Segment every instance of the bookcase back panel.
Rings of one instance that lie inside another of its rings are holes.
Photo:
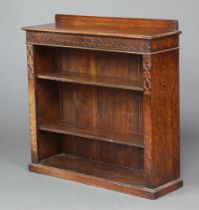
[[[62,114],[62,120],[67,123],[77,124],[77,126],[90,127],[98,127],[106,129],[117,130],[130,133],[134,132],[143,133],[143,108],[142,95],[138,92],[134,92],[126,90],[119,90],[108,88],[104,88],[100,87],[83,85],[71,84],[62,84],[61,94]]]
[[[40,98],[37,102],[38,111],[37,112],[38,123],[41,124],[62,122],[75,125],[76,127],[95,128],[101,128],[105,130],[111,130],[116,131],[120,131],[126,133],[143,133],[143,95],[137,91],[122,90],[93,86],[73,84],[61,83],[53,81],[41,80],[37,82],[37,99]]]
[[[47,73],[45,72],[52,73],[57,72],[59,71],[58,64],[59,58],[58,60],[59,54],[59,48],[54,47],[42,46],[36,46],[34,51],[34,55],[35,69],[36,73]]]
[[[141,80],[142,78],[141,57],[138,55],[134,55],[119,53],[105,52],[86,50],[73,49],[65,48],[60,48],[59,65],[60,71],[65,72],[73,72],[98,76],[112,77],[136,80]]]
[[[57,155],[61,153],[62,151],[62,142],[63,136],[55,133],[46,132],[42,131],[39,131],[38,134],[38,140],[39,138],[38,144],[38,148],[39,160],[40,160],[51,157],[55,155]]]
[[[141,148],[133,147],[125,145],[116,144],[88,139],[72,136],[65,136],[64,139],[62,147],[64,153],[84,158],[95,161],[98,161],[110,164],[118,165],[124,167],[143,170],[144,161],[143,160],[143,156],[144,150]]]
[[[60,95],[60,84],[57,82],[45,80],[39,80],[37,83],[36,89],[37,109],[38,107],[37,114],[37,120],[39,124],[48,123],[52,123],[60,121],[61,112]]]

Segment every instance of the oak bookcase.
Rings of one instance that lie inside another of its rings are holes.
[[[180,178],[179,125],[179,37],[178,22],[174,20],[144,19],[76,16],[70,15],[55,15],[55,24],[47,24],[22,28],[26,31],[29,90],[30,135],[32,162],[29,167],[30,171],[106,188],[151,199],[157,198],[182,186],[182,182]]]

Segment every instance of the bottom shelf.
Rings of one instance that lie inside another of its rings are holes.
[[[143,172],[135,171],[131,169],[115,166],[108,164],[97,162],[91,161],[74,156],[62,154],[56,156],[54,156],[50,158],[46,159],[41,162],[44,165],[75,172],[80,174],[84,174],[93,177],[112,181],[113,182],[121,183],[131,185],[140,186],[144,186],[144,181]]]
[[[92,162],[88,160],[73,156],[64,154],[60,154],[44,160],[43,160],[38,164],[30,164],[30,171],[34,172],[53,176],[65,179],[72,180],[83,183],[101,187],[118,191],[126,193],[151,199],[154,199],[170,192],[182,186],[182,180],[178,179],[154,189],[147,188],[145,187],[144,174],[142,171],[136,171],[131,169],[119,167],[111,165],[98,162]]]

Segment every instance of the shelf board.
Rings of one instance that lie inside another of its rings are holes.
[[[143,148],[144,147],[143,136],[142,134],[136,133],[127,133],[119,131],[97,128],[79,127],[72,124],[68,124],[60,122],[53,124],[44,124],[39,126],[39,129],[45,131],[56,133],[71,135],[85,138],[92,139],[109,142],[120,144],[122,144],[132,146]]]
[[[144,186],[144,178],[143,171],[140,171],[112,165],[100,162],[96,162],[80,158],[80,157],[73,156],[65,154],[61,154],[42,160],[41,163],[43,165],[52,167],[65,170],[74,172],[75,173],[84,174],[96,178],[109,180],[112,182],[123,183],[128,185],[139,186]]]
[[[56,73],[41,73],[37,74],[37,78],[48,80],[60,81],[61,82],[76,83],[80,84],[93,85],[98,86],[115,88],[126,89],[130,90],[143,91],[143,86],[142,81],[126,79],[116,78],[107,77],[103,76],[96,76],[85,74],[73,72],[61,73],[60,72],[58,73],[54,72]]]

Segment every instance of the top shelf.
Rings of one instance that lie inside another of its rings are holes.
[[[50,24],[46,24],[34,26],[24,27],[23,30],[30,31],[36,31],[49,32],[70,34],[95,35],[101,36],[118,37],[132,38],[139,39],[150,39],[168,36],[181,33],[178,29],[178,20],[149,19],[127,18],[98,17],[86,16],[64,15],[59,15],[59,14],[55,16],[55,23]]]

